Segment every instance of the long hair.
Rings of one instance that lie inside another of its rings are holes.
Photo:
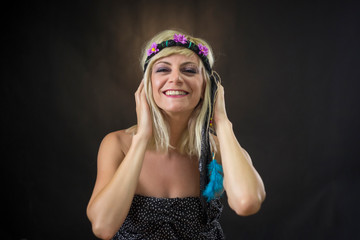
[[[177,47],[168,47],[164,49],[151,58],[143,77],[145,93],[148,101],[152,117],[153,133],[153,137],[148,145],[158,151],[167,152],[169,148],[176,148],[180,153],[199,157],[201,152],[201,133],[205,120],[206,119],[210,119],[211,106],[210,101],[210,78],[208,73],[205,69],[201,60],[199,61],[202,67],[202,76],[204,77],[205,85],[204,97],[200,101],[193,111],[188,122],[187,131],[184,131],[177,146],[170,146],[169,126],[161,109],[156,104],[153,97],[151,78],[151,74],[154,63],[160,59],[175,54],[181,54],[187,56],[197,55],[192,51],[183,47],[175,46]],[[209,49],[208,56],[207,55],[211,67],[213,66],[214,58],[212,50],[209,44],[202,39],[193,37],[185,33],[172,30],[165,30],[154,36],[144,47],[140,61],[143,70],[144,68],[144,63],[147,57],[147,51],[154,42],[159,43],[168,40],[173,39],[174,34],[184,34],[188,40],[198,45],[199,44],[205,45]],[[136,131],[136,126],[129,129]]]

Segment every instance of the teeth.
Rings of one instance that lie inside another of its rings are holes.
[[[186,95],[187,93],[183,91],[166,91],[165,94],[166,95],[170,96],[177,95]]]

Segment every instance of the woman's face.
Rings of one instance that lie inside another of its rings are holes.
[[[159,59],[155,62],[152,68],[151,78],[153,97],[157,106],[167,113],[170,114],[181,113],[189,116],[204,95],[205,83],[203,76],[199,58],[197,56],[193,55],[189,57],[177,54]]]

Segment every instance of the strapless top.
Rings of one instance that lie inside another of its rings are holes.
[[[113,240],[166,240],[170,239],[197,240],[212,240],[210,239],[218,240],[225,239],[219,220],[223,207],[219,198],[206,203],[206,208],[204,212],[200,197],[170,198],[162,198],[150,197],[138,195],[134,195],[133,200],[128,215],[120,229],[113,238]]]

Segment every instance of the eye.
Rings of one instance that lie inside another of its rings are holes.
[[[197,73],[197,69],[196,68],[188,67],[186,68],[185,68],[182,70],[186,73],[196,74]]]
[[[155,72],[169,72],[170,70],[168,68],[164,67],[160,67],[158,68],[157,68]]]

